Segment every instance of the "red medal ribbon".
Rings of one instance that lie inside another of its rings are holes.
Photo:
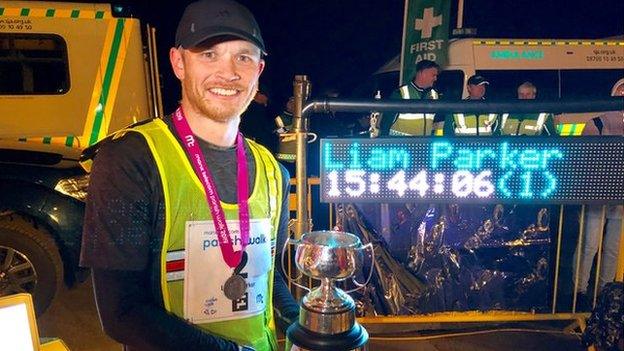
[[[183,111],[180,106],[173,115],[174,126],[183,143],[184,147],[191,157],[191,162],[196,174],[204,188],[208,204],[214,223],[222,256],[227,265],[235,269],[239,264],[243,253],[249,241],[250,221],[248,202],[249,191],[247,162],[242,134],[238,133],[236,143],[237,167],[237,200],[241,241],[241,250],[234,252],[233,243],[226,221],[225,216],[215,184],[207,165],[203,154],[184,115]]]

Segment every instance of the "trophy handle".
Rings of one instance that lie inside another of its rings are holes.
[[[299,273],[297,277],[293,279],[290,276],[287,272],[284,262],[286,250],[289,246],[290,245],[296,245],[300,243],[300,240],[293,239],[289,238],[288,237],[282,249],[282,253],[281,260],[282,271],[284,275],[292,284],[309,292],[312,290],[296,282],[297,280],[302,279],[303,275],[301,272],[297,272]]]
[[[368,277],[364,283],[363,284],[358,282],[357,281],[354,277],[351,278],[354,285],[356,285],[356,288],[355,288],[345,291],[346,293],[350,293],[358,290],[362,288],[367,285],[372,277],[372,273],[374,269],[374,249],[372,243],[367,243],[369,244],[364,245],[362,249],[363,250],[365,250],[368,246],[370,253],[371,251],[371,263]]]

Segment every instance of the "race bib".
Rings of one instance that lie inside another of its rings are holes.
[[[263,313],[268,301],[268,277],[272,262],[271,248],[272,244],[270,232],[271,226],[269,219],[251,219],[250,224],[249,242],[246,248],[248,259],[247,263],[240,272],[247,285],[246,291],[240,299],[234,301],[227,298],[223,291],[223,285],[228,278],[232,276],[234,269],[228,266],[223,259],[213,221],[187,221],[185,236],[186,252],[184,290],[184,318],[195,324],[240,319]],[[238,220],[228,220],[227,224],[233,241],[233,247],[236,252],[241,249],[241,240]]]

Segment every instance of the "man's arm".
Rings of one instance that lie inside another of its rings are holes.
[[[286,276],[282,269],[282,258],[281,253],[286,240],[289,236],[288,228],[289,216],[289,192],[290,186],[289,184],[290,176],[285,167],[280,164],[280,170],[282,174],[282,185],[283,193],[281,213],[277,235],[276,246],[275,271],[273,289],[273,300],[276,324],[284,333],[287,327],[298,319],[299,311],[299,305],[293,297],[289,290],[285,280]]]
[[[453,114],[449,113],[444,114],[443,131],[443,136],[447,137],[448,136],[454,136],[455,134],[455,124]]]
[[[154,240],[154,236],[162,235],[163,217],[162,192],[159,177],[152,157],[143,138],[133,132],[102,147],[96,158],[90,180],[89,195],[86,209],[81,259],[81,265],[92,268],[95,295],[99,314],[104,331],[116,341],[138,350],[221,350],[234,351],[239,349],[235,343],[206,333],[186,321],[168,313],[156,298],[161,293],[153,291],[151,275],[153,263],[150,258],[160,251],[159,240]]]
[[[94,269],[92,273],[97,307],[103,329],[108,336],[121,343],[128,346],[130,350],[152,351],[179,350],[201,350],[238,351],[239,347],[233,342],[209,334],[195,326],[165,311],[162,306],[157,306],[151,299],[149,283],[149,271],[127,271]]]

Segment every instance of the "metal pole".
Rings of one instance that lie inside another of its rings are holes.
[[[577,246],[576,250],[577,254],[575,266],[576,266],[575,274],[574,279],[573,296],[572,307],[572,313],[576,313],[577,294],[579,286],[579,274],[581,258],[582,254],[584,234],[584,225],[585,217],[586,205],[582,205],[579,223],[579,232]]]
[[[405,52],[406,40],[406,34],[408,25],[407,20],[410,0],[405,0],[404,5],[403,31],[402,34],[402,43],[400,55],[399,60],[400,64],[399,79],[399,86],[404,84],[403,80],[404,70],[404,64],[403,59],[404,61],[403,53]]]
[[[624,280],[624,238],[624,224],[624,220],[621,221],[620,235],[618,255],[617,264],[617,268],[616,272],[615,281],[619,282],[623,282]]]
[[[596,256],[596,263],[595,276],[593,296],[591,308],[594,309],[596,304],[597,298],[599,291],[600,274],[601,270],[602,260],[603,242],[605,233],[605,228],[607,205],[603,205],[601,213],[601,220],[599,237],[599,241],[598,250]],[[591,235],[596,233],[589,233],[585,235]]]
[[[453,113],[457,112],[470,113],[474,112],[503,113],[507,112],[522,113],[532,113],[536,111],[558,113],[573,112],[620,111],[624,103],[624,98],[611,98],[587,100],[546,100],[484,101],[454,101],[432,100],[390,100],[352,99],[348,100],[340,99],[332,99],[312,101],[307,102],[303,110],[303,115],[307,116],[312,113],[351,112],[359,112],[370,113],[374,111],[379,112]]]
[[[296,139],[296,180],[297,218],[295,228],[295,238],[297,239],[301,237],[303,233],[309,231],[308,207],[307,200],[308,195],[307,172],[307,146],[308,124],[308,117],[303,115],[303,105],[309,96],[310,88],[310,83],[305,75],[296,75],[293,83],[294,109],[293,113]]]
[[[462,0],[458,0],[457,20],[456,27],[457,29],[461,29],[463,26],[463,15],[464,1]]]
[[[561,246],[562,238],[563,234],[564,212],[564,206],[560,204],[559,218],[558,233],[556,254],[555,267],[555,272],[553,293],[552,310],[552,314],[556,314],[556,309],[557,301],[559,272],[560,268]]]
[[[150,27],[151,29],[151,45],[153,49],[152,58],[152,62],[154,73],[153,72],[155,81],[154,83],[156,88],[155,92],[156,102],[155,101],[158,112],[157,117],[163,118],[164,114],[163,111],[163,107],[161,87],[160,77],[158,69],[158,60],[156,42],[156,30],[154,27]]]

